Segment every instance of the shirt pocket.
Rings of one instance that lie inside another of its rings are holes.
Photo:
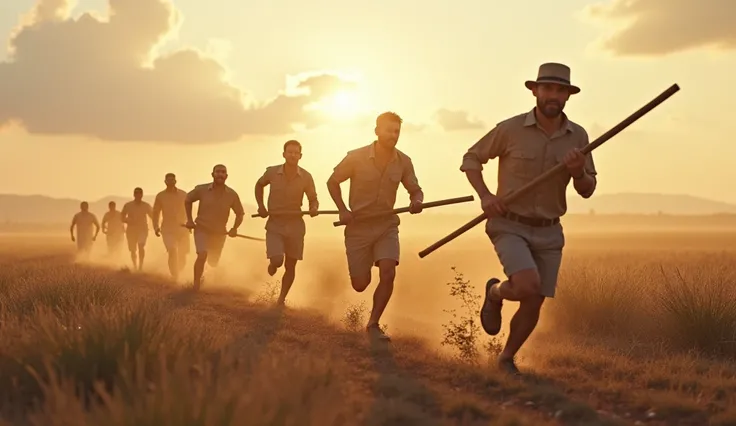
[[[397,191],[403,175],[403,171],[400,169],[391,169],[387,171],[386,182],[389,190],[395,192]]]
[[[535,178],[540,172],[538,158],[536,153],[520,151],[512,151],[509,155],[508,159],[509,161],[509,168],[514,175],[524,178]]]

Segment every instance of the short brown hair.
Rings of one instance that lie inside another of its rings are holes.
[[[376,118],[376,127],[386,122],[395,122],[399,124],[403,124],[403,119],[395,112],[388,111],[381,114]]]
[[[291,145],[298,146],[300,153],[302,149],[301,143],[296,140],[290,140],[286,142],[283,147],[283,150],[286,151],[287,147]]]

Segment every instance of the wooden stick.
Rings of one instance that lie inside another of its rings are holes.
[[[311,213],[308,211],[277,211],[275,212],[268,212],[268,216],[289,216],[308,215]],[[334,215],[339,214],[339,210],[317,210],[318,215]],[[252,218],[260,217],[261,216],[257,213],[251,215]]]
[[[246,239],[257,241],[263,241],[265,242],[266,240],[262,238],[254,237],[249,236],[241,234],[236,234],[236,237]],[[182,227],[186,227],[186,225],[182,224],[181,225]],[[225,232],[224,235],[227,235],[227,232]]]
[[[474,201],[473,195],[467,196],[424,203],[423,204],[423,208],[429,208]],[[403,207],[384,212],[374,213],[354,218],[354,221],[374,218],[409,212],[411,207]],[[332,223],[336,227],[346,224],[340,221],[337,221]]]
[[[582,149],[581,152],[586,155],[597,148],[650,111],[673,95],[681,88],[676,84],[674,84],[651,101],[615,126]],[[515,191],[511,192],[501,199],[503,203],[508,203],[528,193],[553,175],[565,169],[564,163],[560,163],[546,171]],[[419,252],[419,257],[423,258],[454,239],[471,229],[475,226],[489,218],[485,213],[478,216],[472,220],[445,237]]]

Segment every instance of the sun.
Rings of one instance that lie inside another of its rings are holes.
[[[333,95],[328,97],[320,102],[318,108],[326,114],[335,119],[344,120],[356,118],[361,113],[362,105],[358,95],[355,91],[340,90]]]

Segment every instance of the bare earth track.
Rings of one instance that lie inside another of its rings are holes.
[[[440,354],[432,343],[405,337],[396,337],[391,345],[370,343],[361,331],[351,331],[316,312],[286,308],[282,311],[251,300],[253,295],[224,289],[208,289],[196,294],[157,276],[76,264],[65,249],[50,248],[44,252],[34,249],[23,252],[4,250],[0,257],[0,340],[0,393],[3,424],[14,425],[323,425],[602,425],[627,424],[736,425],[736,396],[736,365],[686,353],[659,352],[637,342],[613,348],[600,339],[576,340],[541,332],[521,363],[533,373],[523,380],[503,376],[483,359],[473,366]]]

